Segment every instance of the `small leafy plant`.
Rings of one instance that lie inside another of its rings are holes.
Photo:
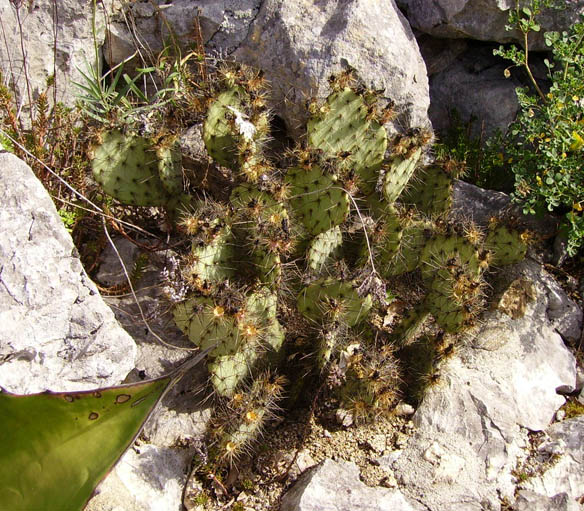
[[[547,210],[564,216],[563,228],[568,238],[567,253],[572,256],[584,245],[584,142],[584,22],[575,23],[570,32],[549,32],[544,35],[546,44],[552,49],[552,59],[544,61],[548,69],[551,85],[546,93],[537,83],[531,72],[529,61],[528,33],[541,30],[536,20],[543,7],[550,7],[550,2],[531,1],[531,7],[517,8],[510,13],[510,23],[524,34],[524,48],[496,49],[495,54],[510,60],[527,72],[535,92],[528,88],[520,88],[516,90],[520,108],[517,119],[510,127],[504,143],[505,159],[515,176],[515,187],[513,198],[522,205],[524,214],[536,214]]]

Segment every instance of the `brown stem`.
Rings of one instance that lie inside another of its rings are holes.
[[[29,102],[30,116],[31,122],[34,118],[34,110],[31,91],[30,86],[30,82],[28,74],[26,53],[24,45],[24,40],[22,22],[20,16],[20,4],[15,4],[15,9],[17,21],[19,29],[20,39],[20,43],[23,61],[23,68],[25,76],[26,85],[28,98]]]
[[[524,37],[524,43],[525,59],[524,66],[531,81],[537,92],[544,104],[547,103],[546,97],[536,81],[533,75],[529,66],[528,57],[529,52],[528,47],[528,32],[526,31],[523,33]]]

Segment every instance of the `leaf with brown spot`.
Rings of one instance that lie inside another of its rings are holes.
[[[188,361],[168,376],[144,382],[90,391],[58,393],[49,392],[23,396],[0,391],[0,508],[12,511],[65,511],[82,510],[97,486],[139,434],[145,422],[165,394],[183,375],[206,355],[207,350]]]

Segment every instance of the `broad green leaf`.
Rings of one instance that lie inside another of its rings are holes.
[[[144,423],[166,392],[189,369],[201,360],[207,353],[203,352],[168,376],[144,382],[91,391],[75,392],[45,393],[23,396],[0,391],[0,508],[12,511],[82,511],[98,483],[103,479],[141,431]]]

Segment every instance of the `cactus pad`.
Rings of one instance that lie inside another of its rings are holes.
[[[432,166],[423,170],[423,174],[417,179],[410,180],[411,187],[407,188],[402,197],[404,203],[415,205],[418,210],[429,216],[438,216],[448,212],[452,205],[452,198],[453,180],[450,174],[445,171],[439,166]]]
[[[215,219],[212,223],[216,229],[213,233],[211,239],[206,240],[206,243],[200,240],[193,241],[190,259],[192,261],[187,270],[191,281],[198,279],[202,282],[206,282],[211,284],[221,282],[234,276],[235,270],[233,261],[234,255],[233,237],[230,227],[226,225],[221,225],[221,219]]]
[[[143,137],[132,135],[124,135],[120,131],[115,130],[103,133],[101,143],[92,150],[93,156],[91,164],[94,177],[106,193],[126,204],[138,206],[157,206],[164,205],[170,197],[159,175],[158,159],[154,148],[149,140]]]
[[[422,153],[422,149],[418,148],[413,154],[406,158],[396,157],[392,159],[384,175],[383,190],[384,197],[390,204],[396,201],[408,183],[415,170]]]
[[[309,320],[317,322],[327,320],[343,322],[350,326],[354,326],[366,318],[372,305],[372,299],[370,295],[361,298],[350,282],[343,282],[332,278],[316,280],[303,290],[299,295],[297,300],[298,310]]]
[[[156,152],[158,159],[158,173],[163,186],[170,195],[175,197],[182,193],[183,189],[182,162],[182,155],[179,148],[175,145],[169,146],[165,145],[157,148]]]
[[[317,235],[341,224],[346,218],[349,212],[349,201],[348,194],[337,186],[335,177],[323,173],[319,166],[314,165],[309,171],[299,167],[290,169],[285,179],[291,186],[291,205],[303,224],[312,235]]]
[[[307,261],[307,265],[310,270],[317,274],[321,273],[325,268],[329,261],[338,255],[343,241],[342,233],[340,227],[336,226],[316,236],[312,241],[308,250]]]
[[[203,349],[216,345],[209,354],[209,370],[214,387],[217,393],[224,396],[231,396],[255,364],[260,352],[267,350],[275,352],[280,351],[284,338],[284,332],[276,317],[276,296],[263,287],[246,298],[240,307],[230,310],[208,298],[192,297],[185,301],[176,305],[173,312],[176,324],[189,338],[193,343]]]
[[[269,126],[267,114],[254,111],[250,107],[250,96],[241,86],[235,86],[220,94],[210,108],[203,129],[203,139],[210,156],[221,165],[228,167],[238,172],[248,181],[256,182],[260,174],[264,169],[262,148]]]
[[[343,89],[328,96],[326,103],[308,123],[308,141],[310,146],[323,152],[324,156],[328,158],[337,158],[342,155],[341,167],[353,170],[360,176],[365,193],[373,190],[387,145],[387,137],[385,129],[376,121],[368,118],[368,108],[363,98],[348,87]]]
[[[527,251],[527,244],[523,235],[517,231],[501,224],[502,225],[490,226],[485,242],[486,248],[492,252],[493,256],[492,264],[498,266],[513,264],[517,263],[524,259]]]

